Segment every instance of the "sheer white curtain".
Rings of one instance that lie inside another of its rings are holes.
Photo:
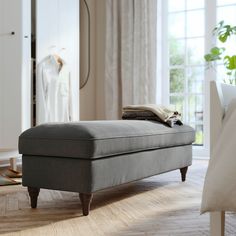
[[[157,0],[106,0],[106,46],[105,79],[106,119],[116,119],[121,117],[122,107],[126,105],[135,104],[155,103],[156,97],[156,42],[157,36],[156,32],[157,10]]]

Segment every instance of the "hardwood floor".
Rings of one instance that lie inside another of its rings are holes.
[[[207,165],[207,161],[195,161],[189,169],[186,182],[182,183],[179,171],[176,171],[152,177],[147,179],[100,192],[94,195],[91,211],[89,217],[83,217],[78,194],[58,191],[41,190],[38,203],[38,209],[31,209],[29,203],[29,199],[26,188],[19,186],[0,187],[0,235],[29,236],[45,236],[98,235],[120,236],[150,235],[172,235],[176,236],[185,235],[190,236],[209,235],[209,218],[208,214],[200,216],[199,211],[203,181]],[[236,235],[236,215],[232,214],[227,214],[226,219],[226,235]]]

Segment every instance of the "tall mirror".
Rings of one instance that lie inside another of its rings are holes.
[[[80,0],[80,89],[82,89],[87,83],[89,78],[90,72],[90,45],[91,41],[90,36],[90,12],[88,4],[86,0]]]

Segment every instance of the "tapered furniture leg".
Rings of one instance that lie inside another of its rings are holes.
[[[17,158],[12,158],[14,157],[10,158],[10,168],[15,171],[17,171]]]
[[[188,169],[188,167],[183,167],[185,168],[181,168],[180,170],[182,182],[185,182],[186,178],[186,174]]]
[[[225,232],[225,212],[223,211],[221,212],[211,212],[210,215],[210,236],[223,236],[225,235],[224,230]]]
[[[31,204],[31,208],[36,208],[37,206],[37,201],[40,190],[39,188],[29,187],[28,186],[28,191],[30,198]]]
[[[90,194],[80,193],[79,195],[82,206],[83,215],[85,216],[89,215],[90,207],[93,195],[94,194]]]

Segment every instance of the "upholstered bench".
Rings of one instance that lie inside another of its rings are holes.
[[[188,126],[175,126],[171,128],[157,122],[145,121],[95,121],[71,123],[52,123],[40,125],[24,132],[19,139],[19,151],[23,156],[22,168],[23,170],[23,185],[28,187],[28,191],[31,199],[31,208],[37,208],[37,199],[40,188],[78,192],[81,200],[84,215],[88,215],[93,192],[144,178],[180,168],[182,176],[182,181],[185,181],[187,167],[191,165],[192,161],[192,143],[194,140],[194,130]]]

